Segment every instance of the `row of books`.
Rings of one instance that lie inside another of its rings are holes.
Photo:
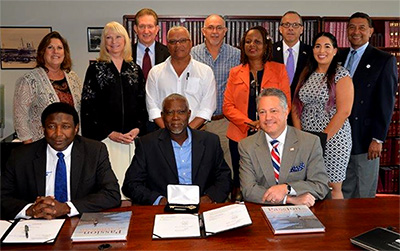
[[[387,132],[387,137],[400,137],[400,111],[398,110],[394,110],[391,122],[389,126],[388,133]],[[395,100],[398,101],[398,99]]]
[[[377,47],[400,47],[400,27],[399,22],[385,21],[385,28],[383,32],[379,32],[375,31],[372,35],[370,39],[371,44]],[[324,31],[332,33],[336,38],[338,42],[338,47],[344,48],[350,46],[349,42],[347,38],[347,21],[325,21],[324,26]]]
[[[396,57],[396,62],[398,63],[396,63],[399,77],[400,75],[400,52],[398,49],[394,51],[389,52],[392,53],[390,54]],[[399,80],[400,82],[400,77]]]
[[[388,165],[400,165],[400,138],[392,138],[388,137],[382,146],[382,153],[380,159],[380,164],[381,166]]]
[[[273,42],[280,41],[282,38],[279,31],[280,22],[279,20],[251,19],[244,19],[240,20],[226,20],[227,32],[225,38],[226,43],[236,47],[240,47],[240,41],[245,31],[254,26],[263,26],[268,31],[269,35]],[[204,38],[201,31],[204,26],[204,19],[200,18],[186,19],[171,18],[170,20],[164,20],[160,18],[159,23],[160,30],[157,37],[157,41],[163,44],[167,45],[167,33],[170,28],[174,26],[185,26],[191,34],[191,38],[194,46],[204,42]],[[304,20],[304,31],[301,40],[307,44],[311,44],[314,37],[318,30],[318,24],[317,20]],[[126,23],[128,33],[134,44],[136,42],[136,38],[133,27],[134,21],[129,19]]]
[[[400,22],[386,21],[385,22],[385,47],[400,47]]]
[[[377,193],[394,193],[399,194],[399,167],[397,166],[390,166],[386,167],[381,167],[379,171],[378,185],[377,189]]]

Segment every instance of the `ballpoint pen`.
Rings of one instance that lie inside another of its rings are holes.
[[[29,226],[27,225],[26,224],[24,228],[25,232],[25,237],[28,238],[29,238]]]

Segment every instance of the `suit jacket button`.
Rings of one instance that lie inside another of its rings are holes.
[[[365,102],[362,100],[359,102],[362,104]]]
[[[355,120],[358,120],[358,117],[355,117]]]

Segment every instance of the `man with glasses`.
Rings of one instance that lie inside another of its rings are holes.
[[[204,22],[204,26],[202,29],[203,36],[205,37],[205,42],[192,48],[191,54],[194,59],[206,64],[211,67],[214,73],[217,87],[217,107],[209,123],[204,126],[204,130],[217,134],[219,137],[224,154],[225,161],[227,162],[230,167],[232,166],[228,140],[226,136],[226,133],[229,122],[223,115],[222,108],[227,79],[231,68],[240,64],[240,50],[225,43],[224,39],[227,29],[225,25],[225,20],[220,15],[212,14],[207,17]]]
[[[158,18],[156,12],[151,9],[144,8],[136,13],[135,18],[134,30],[137,35],[138,42],[133,45],[132,50],[132,54],[133,58],[138,65],[142,68],[145,78],[147,78],[148,72],[151,68],[151,67],[164,61],[168,58],[169,54],[167,47],[159,42],[155,41],[155,39],[159,31]]]
[[[149,73],[146,85],[146,102],[150,120],[153,120],[161,128],[165,127],[163,120],[161,118],[162,100],[170,94],[177,93],[185,96],[188,100],[191,113],[189,124],[190,128],[195,129],[199,129],[206,121],[210,121],[213,114],[216,108],[216,85],[212,69],[208,66],[193,59],[190,54],[192,44],[189,31],[185,27],[177,26],[170,29],[167,34],[167,46],[171,56],[164,62],[153,67]]]
[[[291,90],[291,97],[293,97],[296,87],[298,83],[300,74],[306,65],[308,57],[312,54],[312,47],[306,44],[299,40],[299,39],[303,32],[303,22],[301,16],[297,12],[293,11],[288,11],[282,16],[280,24],[279,30],[283,38],[283,40],[273,44],[273,61],[285,64],[288,74],[290,82]],[[289,114],[288,124],[292,126],[291,118]]]

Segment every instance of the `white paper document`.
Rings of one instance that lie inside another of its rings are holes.
[[[197,237],[201,237],[200,231],[199,218],[197,214],[159,214],[155,215],[155,219],[153,233],[153,239],[164,238],[182,238]]]
[[[3,242],[6,243],[53,243],[58,234],[65,220],[65,219],[44,220],[34,219],[28,220],[20,220],[6,237]]]
[[[2,238],[4,234],[7,230],[12,224],[11,222],[4,220],[0,220],[0,238]]]
[[[203,213],[205,231],[207,236],[215,234],[224,231],[252,224],[252,221],[245,205],[243,204],[234,204],[212,210],[207,211]]]

